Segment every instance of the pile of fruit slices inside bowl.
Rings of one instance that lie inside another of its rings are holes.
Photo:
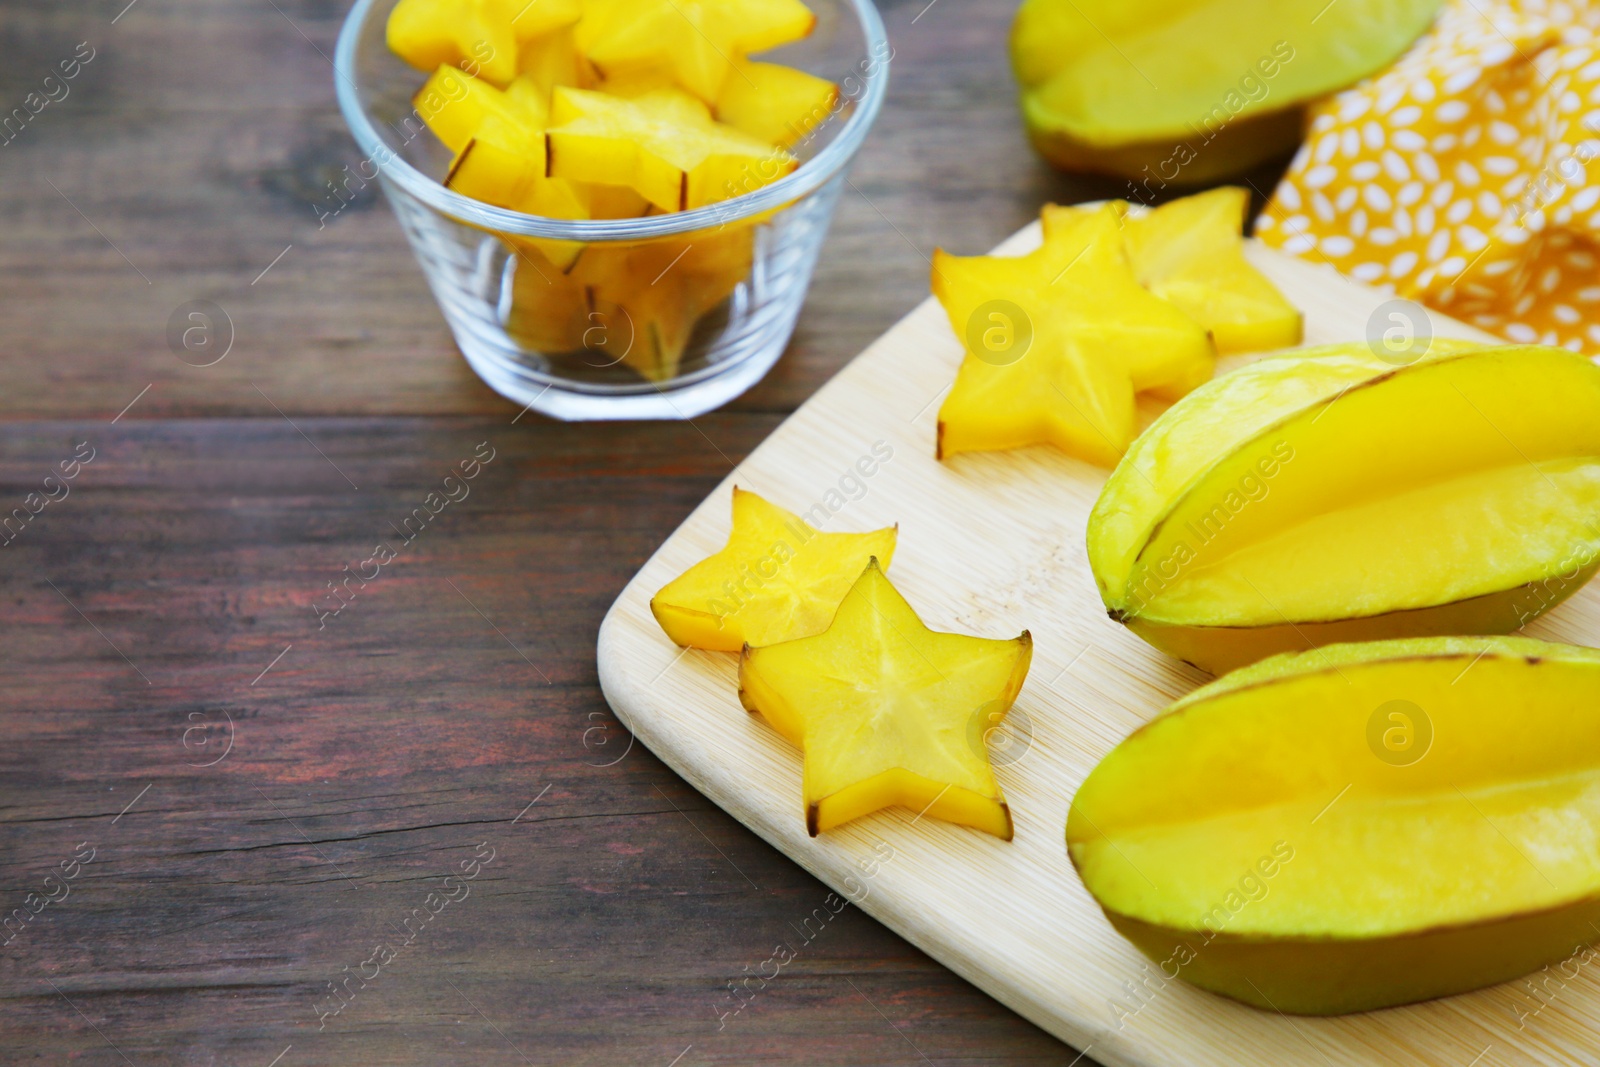
[[[839,87],[805,71],[748,57],[805,38],[817,19],[800,0],[733,0],[684,6],[660,0],[403,0],[390,13],[386,35],[390,50],[428,76],[413,98],[417,113],[454,156],[443,183],[457,193],[500,208],[561,220],[613,220],[684,211],[727,200],[777,181],[800,165],[795,148],[838,110]],[[689,244],[682,240],[602,244],[502,235],[527,267],[514,289],[507,329],[521,344],[549,353],[599,348],[654,382],[674,377],[698,318],[721,303],[751,271],[755,220],[744,217],[695,234],[693,262],[679,262]],[[595,308],[619,309],[632,325],[625,335],[593,329]],[[668,285],[658,284],[669,268],[676,268]]]

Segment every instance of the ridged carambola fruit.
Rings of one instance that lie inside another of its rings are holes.
[[[1600,937],[1600,651],[1501,637],[1417,639],[1347,645],[1275,657],[1201,688],[1131,735],[1101,761],[1077,792],[1068,817],[1067,838],[1072,863],[1115,927],[1162,968],[1160,981],[1178,978],[1270,1011],[1324,1015],[1372,1009],[1476,989],[1566,959]]]
[[[1066,170],[1110,173],[1157,184],[1197,184],[1242,170],[1293,147],[1303,134],[1299,104],[1357,81],[1391,63],[1431,24],[1440,0],[1158,0],[1024,0],[1012,29],[1011,50],[1025,121],[1036,148],[1052,163]]]
[[[1260,361],[1207,383],[1174,405],[1135,441],[1108,481],[1088,521],[1088,552],[1102,597],[1111,615],[1162,650],[1216,673],[1277,653],[1337,642],[1411,636],[1508,633],[1577,590],[1593,573],[1600,555],[1600,367],[1563,349],[1436,340],[1426,355],[1400,367],[1378,359],[1364,343],[1303,350]]]

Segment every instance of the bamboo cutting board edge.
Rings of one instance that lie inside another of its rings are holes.
[[[943,465],[933,458],[934,413],[962,355],[960,345],[931,297],[879,338],[771,435],[686,519],[625,588],[601,625],[597,656],[601,687],[617,715],[647,747],[706,796],[837,892],[1005,1005],[1110,1067],[1170,1067],[1177,1064],[1406,1063],[1489,1067],[1492,1049],[1517,1046],[1518,1062],[1562,1063],[1577,1042],[1600,1043],[1600,984],[1585,974],[1567,984],[1558,1007],[1514,1028],[1520,1003],[1509,985],[1420,1005],[1333,1019],[1279,1018],[1153,975],[1142,956],[1113,931],[1070,867],[1062,835],[1070,795],[1099,758],[1132,729],[1207,676],[1161,655],[1106,618],[1083,557],[1083,523],[1107,472],[1048,449],[963,456]],[[726,541],[732,484],[755,490],[798,513],[822,503],[830,531],[901,525],[891,576],[930,626],[1000,638],[1030,628],[1036,641],[1033,669],[1012,714],[1031,724],[1031,745],[997,773],[1018,825],[1013,843],[891,810],[810,839],[800,812],[800,754],[738,704],[734,655],[679,649],[660,630],[647,607],[654,590]],[[1389,298],[1331,271],[1251,244],[1249,255],[1306,314],[1306,345],[1363,338],[1370,313]],[[1600,594],[1590,588],[1528,630],[1536,637],[1599,644]],[[845,474],[877,444],[893,454],[844,493]],[[1038,244],[1036,222],[995,250],[1010,255]],[[1433,314],[1435,336],[1490,336]],[[1142,403],[1146,423],[1161,408]]]

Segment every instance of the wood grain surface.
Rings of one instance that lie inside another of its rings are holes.
[[[935,408],[956,374],[963,347],[931,298],[866,351],[749,456],[648,562],[608,614],[600,636],[600,675],[606,696],[635,736],[695,786],[856,905],[1023,1014],[1112,1067],[1279,1067],[1290,1063],[1356,1067],[1456,1067],[1489,1063],[1552,1066],[1589,1061],[1600,1034],[1600,983],[1574,959],[1544,973],[1453,998],[1341,1018],[1293,1019],[1211,995],[1165,975],[1113,930],[1072,869],[1063,838],[1070,798],[1097,762],[1130,732],[1209,677],[1149,646],[1106,616],[1083,547],[1088,515],[1105,481],[1106,471],[1048,448],[934,459]],[[800,753],[739,704],[736,655],[675,647],[652,617],[648,600],[663,584],[726,543],[733,483],[813,518],[829,532],[900,527],[890,577],[930,628],[996,638],[1032,632],[1033,665],[997,746],[996,773],[1017,828],[1011,842],[889,808],[812,839],[804,826]],[[1307,345],[1362,339],[1389,299],[1317,265],[1256,247],[1251,258],[1306,315]],[[1529,636],[1586,645],[1600,644],[1600,586],[1591,586],[1525,629]],[[1490,339],[1472,328],[1434,314],[1434,336]],[[1038,245],[1036,224],[1003,247],[1009,254]],[[1146,400],[1140,416],[1150,420],[1165,406]],[[1256,356],[1223,359],[1222,373]]]
[[[478,383],[456,353],[388,207],[371,194],[319,226],[327,183],[358,157],[336,114],[329,62],[344,0],[0,0],[0,112],[10,113],[87,41],[94,58],[0,150],[0,491],[7,514],[85,442],[94,458],[0,553],[0,914],[39,909],[0,950],[0,1064],[347,1065],[1070,1064],[1077,1055],[850,907],[745,1009],[723,1025],[730,990],[825,899],[827,888],[688,787],[620,729],[598,691],[593,654],[601,617],[628,579],[725,474],[850,358],[925,296],[930,249],[980,252],[1034,216],[1040,204],[1115,194],[1116,183],[1063,180],[1035,160],[1021,135],[1003,50],[1011,3],[903,0],[885,6],[896,55],[888,106],[854,169],[793,346],[768,380],[724,411],[684,424],[562,426],[525,415]],[[323,625],[315,609],[407,516],[484,442],[493,454],[464,500],[448,506]],[[169,320],[191,300],[219,306],[219,364],[188,366],[168,346]]]

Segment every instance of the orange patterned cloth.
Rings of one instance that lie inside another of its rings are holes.
[[[1600,61],[1600,1],[1449,0],[1432,30],[1390,69],[1318,104],[1304,145],[1256,225],[1263,242],[1299,256],[1325,261],[1351,277],[1424,303],[1515,342],[1539,342],[1600,353]]]

